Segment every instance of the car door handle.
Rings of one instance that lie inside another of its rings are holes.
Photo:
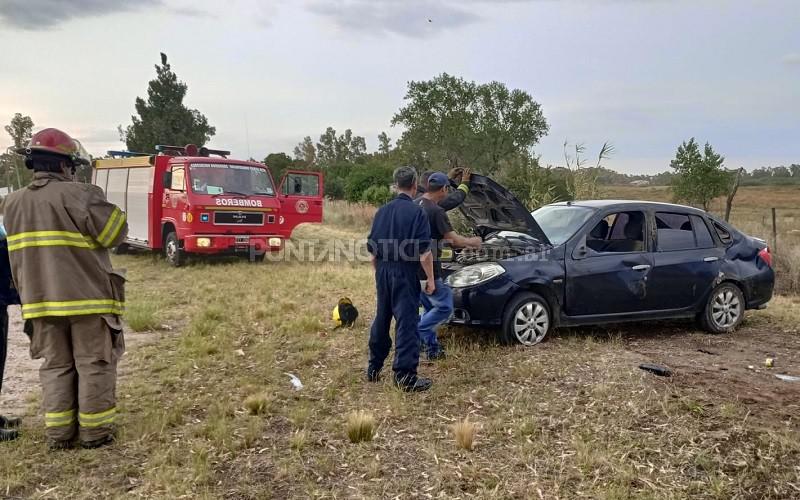
[[[704,262],[714,262],[719,260],[719,258],[715,256],[704,257]]]
[[[650,269],[652,267],[651,266],[646,264],[642,264],[640,265],[636,265],[631,268],[632,270],[639,271],[645,271]]]

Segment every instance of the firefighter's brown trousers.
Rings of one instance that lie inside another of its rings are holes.
[[[116,316],[92,315],[65,317],[45,317],[32,319],[31,356],[35,359],[43,357],[44,361],[40,369],[40,377],[43,388],[43,401],[47,438],[54,440],[73,440],[79,428],[81,441],[91,441],[103,438],[113,433],[116,410],[116,374],[118,361],[125,349],[120,320]]]

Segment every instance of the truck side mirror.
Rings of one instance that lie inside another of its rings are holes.
[[[163,188],[167,189],[171,188],[172,180],[172,171],[168,171],[164,173],[163,180]]]

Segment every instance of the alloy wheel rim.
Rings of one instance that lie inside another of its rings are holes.
[[[549,325],[549,317],[546,308],[540,303],[536,301],[526,302],[521,308],[519,308],[514,318],[514,332],[518,341],[524,345],[533,345],[542,341],[547,333]]]
[[[734,326],[737,322],[741,314],[741,302],[737,295],[729,289],[725,289],[716,294],[712,303],[711,317],[717,327],[725,329]]]

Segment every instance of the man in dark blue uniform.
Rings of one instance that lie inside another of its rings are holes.
[[[19,297],[13,286],[8,255],[6,235],[4,228],[0,224],[0,391],[2,387],[2,383],[6,359],[8,342],[8,329],[9,323],[7,309],[8,305],[20,303]],[[19,418],[13,417],[7,417],[0,415],[0,441],[9,441],[17,439],[19,435],[17,428],[21,422]]]
[[[430,226],[423,209],[412,202],[417,184],[417,174],[413,168],[405,166],[394,170],[394,180],[398,193],[397,197],[379,209],[376,213],[368,239],[368,249],[371,254],[375,271],[377,291],[377,313],[371,328],[369,346],[370,351],[367,378],[371,381],[377,381],[381,370],[391,348],[390,325],[393,316],[396,322],[395,355],[393,366],[395,384],[407,392],[428,390],[433,383],[430,379],[417,377],[417,369],[419,361],[420,341],[418,336],[420,283],[417,273],[421,263],[426,277],[425,293],[432,294],[435,290],[432,254],[430,248]]]

